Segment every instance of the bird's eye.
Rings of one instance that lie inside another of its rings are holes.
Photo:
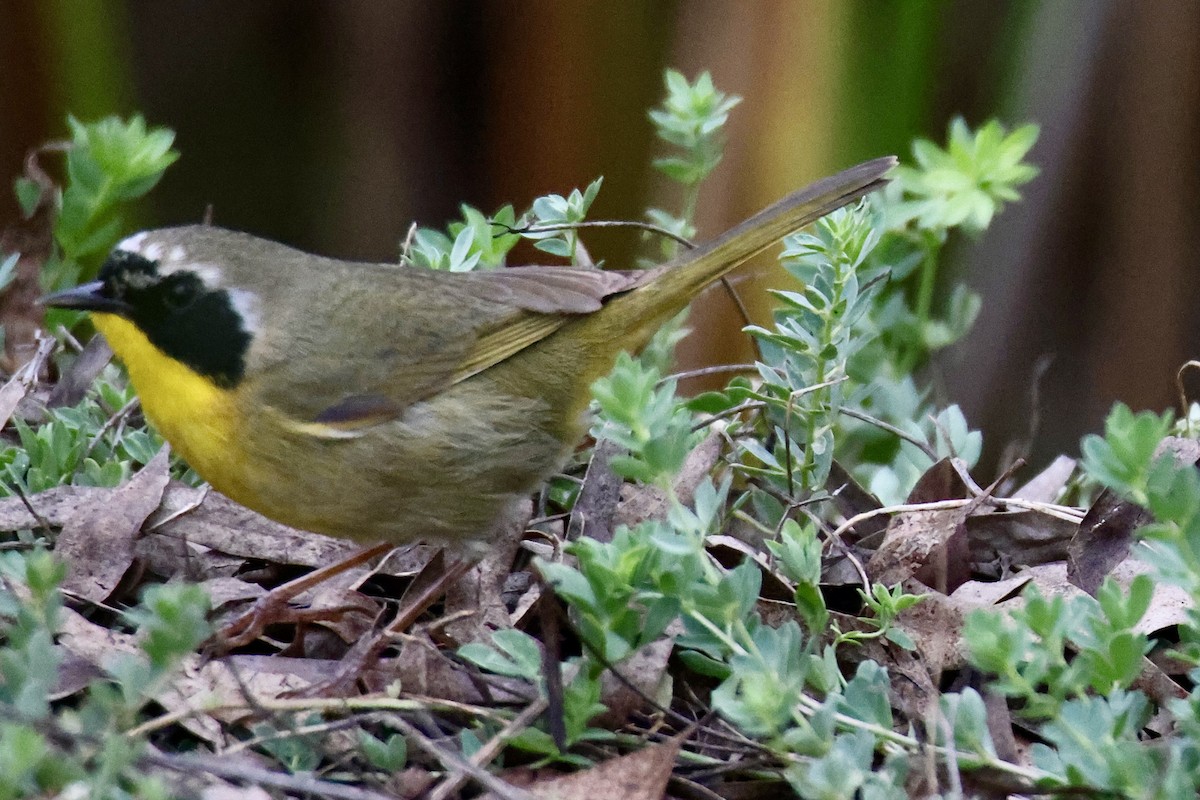
[[[163,302],[169,309],[176,310],[180,309],[188,305],[195,299],[196,295],[195,287],[188,282],[184,281],[177,281],[168,286],[163,296]]]

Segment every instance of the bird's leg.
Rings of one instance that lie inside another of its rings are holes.
[[[444,558],[444,551],[436,556],[418,576],[401,600],[401,606],[395,617],[384,627],[360,639],[343,657],[334,675],[328,681],[303,689],[304,696],[346,696],[368,668],[375,664],[385,649],[407,629],[455,583],[475,566],[475,559],[458,557]],[[433,574],[429,566],[443,565],[440,574]]]
[[[250,609],[222,627],[209,641],[209,649],[220,654],[245,645],[259,637],[269,624],[289,619],[289,603],[299,595],[324,581],[391,551],[393,544],[380,544],[365,549],[339,562],[321,568],[276,587],[257,600]]]

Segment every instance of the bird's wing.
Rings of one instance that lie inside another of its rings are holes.
[[[253,372],[258,403],[293,429],[307,435],[333,439],[356,437],[377,424],[399,418],[408,407],[497,364],[550,335],[571,317],[599,310],[605,298],[634,286],[638,274],[565,267],[523,267],[497,271],[460,274],[410,272],[402,267],[403,279],[398,286],[379,286],[352,297],[317,318],[299,319],[272,328],[291,332],[287,340],[270,343]],[[406,302],[398,305],[389,291],[407,292]],[[421,313],[403,313],[418,307]]]

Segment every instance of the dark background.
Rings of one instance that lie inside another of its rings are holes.
[[[134,111],[175,130],[182,157],[138,211],[140,227],[197,220],[212,203],[216,222],[344,258],[393,260],[412,220],[441,227],[464,201],[487,210],[606,178],[594,216],[636,219],[649,203],[672,203],[668,188],[647,167],[656,147],[645,111],[661,99],[663,67],[711,71],[718,86],[745,99],[733,113],[727,159],[704,187],[697,224],[711,235],[794,187],[858,160],[891,152],[907,157],[914,135],[943,141],[948,120],[960,113],[974,126],[995,115],[1011,126],[1033,120],[1043,127],[1032,157],[1043,173],[980,240],[954,243],[951,271],[983,294],[983,312],[971,337],[941,357],[934,380],[941,402],[959,402],[994,454],[1040,418],[1035,461],[1077,450],[1080,434],[1098,429],[1113,400],[1159,409],[1175,404],[1174,373],[1183,360],[1200,355],[1196,305],[1200,259],[1200,4],[1188,0],[1007,2],[858,1],[654,2],[283,0],[188,2],[59,0],[0,1],[0,175],[16,175],[27,149],[64,133],[67,111],[85,119]],[[686,365],[743,360],[747,352],[729,301],[713,292],[693,318],[694,334],[683,355]],[[637,242],[630,236],[589,236],[589,249],[614,265],[628,262]],[[1030,401],[1034,361],[1052,355],[1036,407]],[[0,196],[0,221],[17,214],[12,197]]]

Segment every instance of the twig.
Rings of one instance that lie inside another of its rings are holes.
[[[899,428],[859,410],[843,406],[839,408],[840,413],[875,426],[902,439],[914,445],[933,461],[938,461],[937,452],[925,441]]]
[[[89,443],[84,455],[84,459],[91,455],[94,450],[108,430],[114,427],[119,420],[124,420],[140,403],[139,397],[135,396],[123,406],[107,418],[94,435]]]
[[[567,230],[576,230],[582,228],[618,228],[623,227],[641,230],[656,234],[672,240],[690,249],[695,249],[696,244],[688,239],[660,226],[645,222],[628,220],[598,220],[569,223],[538,225],[531,225],[518,228],[492,220],[491,225],[504,229],[507,233],[521,235],[535,233],[555,232]]]
[[[546,710],[547,700],[543,697],[539,697],[480,748],[470,759],[470,763],[477,768],[481,769],[495,759],[509,740],[532,724]],[[447,800],[458,791],[470,776],[464,772],[458,772],[449,776],[429,794],[427,800]]]
[[[862,522],[878,516],[910,512],[955,509],[974,503],[976,499],[961,499],[913,504],[904,504],[867,510],[851,517],[839,525],[830,536],[841,539],[847,530]]]
[[[482,768],[454,753],[439,746],[413,725],[401,717],[392,717],[388,722],[402,732],[412,743],[442,764],[445,769],[456,776],[461,775],[471,778],[486,789],[504,800],[535,800],[534,796],[525,790],[511,785],[497,778]]]
[[[696,432],[705,428],[722,419],[734,416],[741,413],[742,411],[765,408],[767,404],[763,401],[752,400],[743,402],[737,406],[727,409],[711,416],[693,425],[691,431]]]
[[[1200,361],[1196,360],[1188,360],[1181,365],[1177,371],[1176,376],[1176,385],[1181,412],[1181,415],[1186,419],[1188,412],[1188,400],[1186,390],[1183,381],[1185,372],[1190,368],[1200,370]]]
[[[169,754],[149,750],[139,757],[138,761],[188,774],[208,774],[228,780],[241,781],[252,785],[269,786],[304,795],[329,798],[336,800],[394,800],[393,796],[300,774],[291,775],[275,772],[243,762],[195,753],[181,754]]]
[[[681,380],[715,374],[753,372],[758,368],[753,364],[730,364],[712,366],[674,373],[659,380],[657,387],[670,380]]]

